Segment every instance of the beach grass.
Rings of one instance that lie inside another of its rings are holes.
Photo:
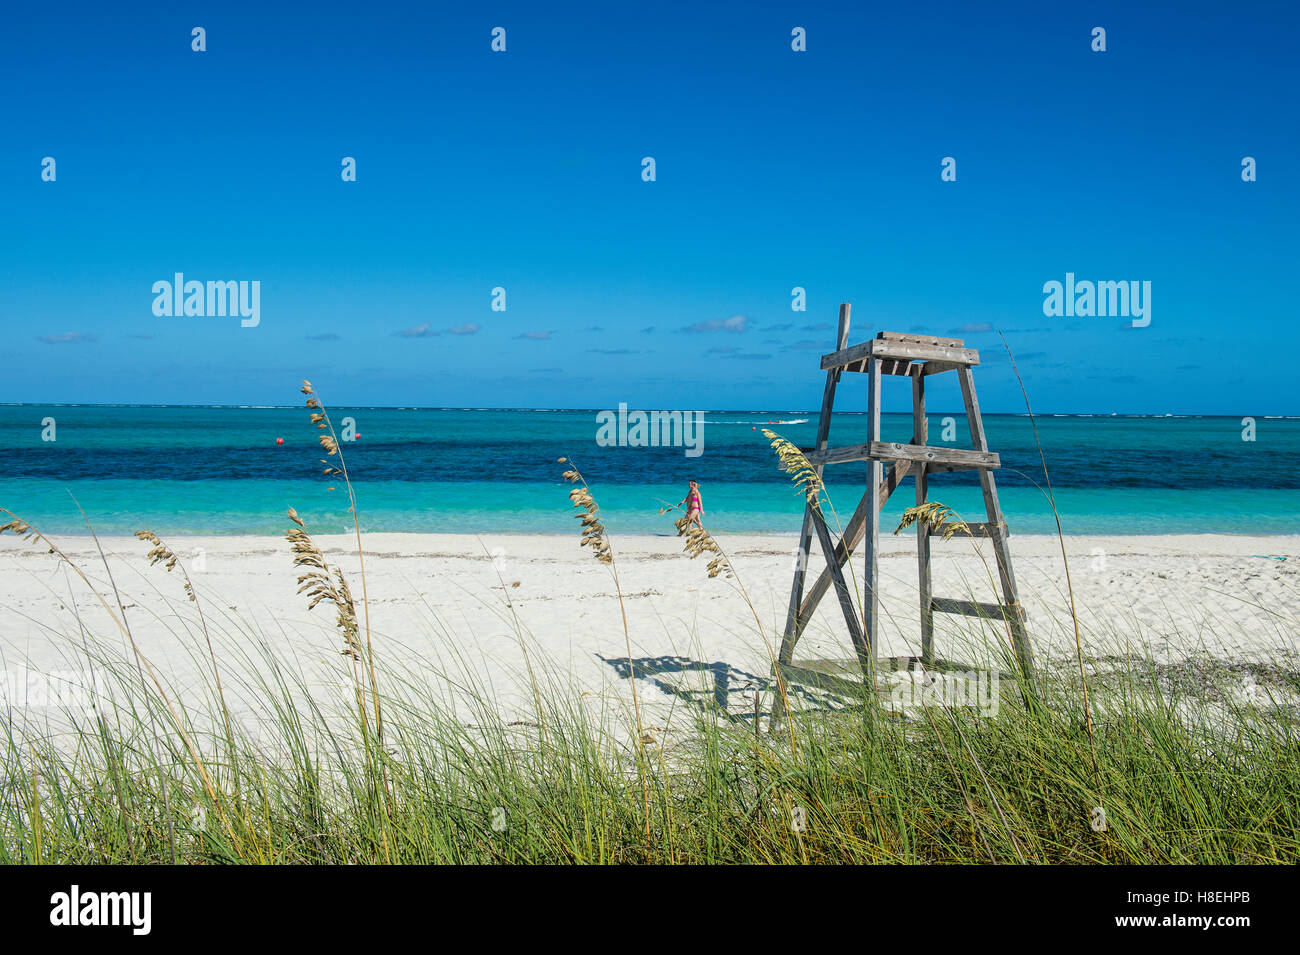
[[[260,625],[208,619],[201,630],[191,604],[179,602],[177,633],[200,659],[209,655],[208,638],[222,666],[185,691],[140,676],[138,662],[111,641],[67,635],[98,689],[87,707],[60,710],[58,722],[11,708],[0,754],[0,861],[11,863],[780,863],[1294,863],[1300,860],[1300,761],[1295,706],[1296,675],[1284,669],[1257,668],[1259,699],[1242,701],[1240,672],[1208,659],[1190,672],[1119,652],[1091,660],[1094,741],[1090,741],[1076,672],[1067,664],[1045,669],[1040,705],[1026,707],[1012,685],[1003,687],[995,711],[939,703],[892,710],[875,697],[818,705],[794,696],[782,731],[770,734],[764,718],[700,705],[633,714],[618,694],[584,695],[534,647],[513,699],[526,715],[510,720],[457,638],[437,664],[412,672],[374,663],[385,717],[384,746],[375,752],[371,707],[357,707],[350,654],[336,663],[337,685],[323,690],[320,675],[274,649]],[[777,690],[768,685],[764,714]]]

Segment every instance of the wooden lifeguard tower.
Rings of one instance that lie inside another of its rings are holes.
[[[836,351],[822,356],[821,367],[827,374],[815,446],[806,456],[820,477],[826,464],[868,461],[866,491],[836,543],[818,506],[806,505],[787,619],[776,666],[781,676],[795,682],[834,686],[844,681],[821,669],[797,666],[792,659],[795,647],[823,595],[834,586],[864,678],[873,689],[878,664],[879,608],[878,596],[880,511],[905,477],[914,477],[917,504],[926,503],[930,473],[973,470],[978,473],[988,522],[967,524],[970,537],[989,538],[993,545],[1003,602],[987,603],[931,595],[931,538],[945,532],[922,521],[916,521],[922,655],[891,658],[893,668],[906,668],[919,661],[923,667],[940,670],[958,666],[935,657],[933,636],[935,612],[963,614],[1006,622],[1019,669],[1027,680],[1033,679],[1033,663],[1011,563],[1007,527],[999,502],[993,471],[1000,466],[999,455],[989,451],[971,370],[979,363],[979,354],[960,339],[882,332],[875,338],[849,347],[850,304],[840,305]],[[929,446],[925,399],[926,378],[948,372],[957,373],[973,446],[970,450]],[[844,372],[867,374],[867,442],[843,447],[827,447],[836,386]],[[910,377],[912,385],[913,438],[908,444],[881,441],[881,383],[883,375]],[[864,595],[861,622],[841,569],[861,543],[865,551]],[[804,595],[808,548],[815,533],[827,564]]]

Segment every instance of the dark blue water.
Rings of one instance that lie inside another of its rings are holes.
[[[708,523],[717,530],[785,532],[797,529],[802,509],[759,429],[767,426],[805,447],[815,441],[815,414],[785,412],[704,412],[701,455],[689,458],[682,447],[608,447],[598,444],[595,411],[330,409],[337,428],[350,416],[360,437],[343,448],[357,492],[363,529],[395,531],[568,532],[573,526],[557,457],[569,456],[579,464],[600,502],[610,531],[671,531],[670,518],[656,513],[661,501],[678,502],[690,477],[701,481]],[[85,533],[74,497],[100,532],[121,533],[148,526],[162,533],[261,533],[282,531],[284,507],[293,505],[320,530],[341,530],[348,517],[339,480],[322,476],[317,434],[300,408],[0,406],[0,503],[50,532]],[[1258,418],[1254,441],[1245,441],[1240,417],[1038,417],[1038,431],[1066,533],[1300,533],[1300,420]],[[987,437],[1004,464],[997,476],[1007,517],[1017,533],[1054,532],[1055,524],[1042,492],[1043,470],[1031,422],[1026,416],[985,415]],[[970,519],[982,519],[982,503],[973,474],[933,476],[931,495]],[[830,466],[826,480],[836,508],[847,516],[862,493],[864,464]],[[865,441],[865,415],[845,412],[834,418],[831,445]],[[962,416],[953,415],[952,440],[944,442],[945,413],[930,415],[930,444],[971,447]],[[902,414],[884,417],[885,440],[909,441],[912,419]],[[913,500],[910,482],[886,511],[892,516]]]

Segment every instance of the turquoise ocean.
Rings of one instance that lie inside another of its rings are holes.
[[[600,446],[595,410],[330,408],[336,426],[352,417],[359,437],[343,448],[358,496],[362,530],[407,532],[534,533],[574,532],[574,521],[557,457],[570,457],[587,477],[611,532],[672,533],[671,516],[657,513],[660,505],[681,501],[689,478],[701,482],[708,527],[718,532],[796,533],[802,506],[760,431],[767,426],[805,448],[815,441],[816,415],[809,412],[703,411],[702,454],[690,458],[682,447]],[[86,534],[78,504],[98,533],[121,534],[148,527],[161,534],[274,534],[286,529],[285,508],[293,505],[316,533],[343,531],[349,515],[339,480],[322,476],[317,435],[302,408],[0,405],[0,504],[49,533]],[[1035,418],[1066,534],[1300,533],[1300,418],[1256,418],[1254,440],[1244,440],[1241,417],[1071,416]],[[984,421],[991,449],[1002,456],[997,481],[1012,533],[1055,533],[1033,427],[1027,415],[987,415]],[[984,518],[977,480],[967,473],[935,476],[930,495],[971,520]],[[863,493],[865,464],[828,467],[827,488],[842,521]],[[865,415],[840,412],[832,421],[832,446],[865,441]],[[953,441],[943,442],[945,412],[930,415],[931,444],[971,447],[963,417],[955,412]],[[911,415],[884,415],[885,440],[909,441]],[[913,487],[907,481],[886,510],[888,520],[913,502]]]

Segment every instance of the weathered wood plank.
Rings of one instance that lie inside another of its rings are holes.
[[[960,673],[991,673],[987,667],[979,666],[966,662],[935,657],[928,663],[920,657],[914,656],[887,657],[881,660],[882,669],[897,672],[908,672],[918,663],[925,671],[936,673],[955,672]],[[1012,674],[1001,671],[995,671],[998,679],[1009,684],[1015,684],[1017,678]]]
[[[979,617],[995,620],[1002,620],[1004,615],[1013,620],[1023,617],[1024,611],[1019,604],[1008,605],[949,598],[935,597],[930,602],[931,611]]]
[[[1017,608],[1021,613],[1010,622],[1011,638],[1018,662],[1027,679],[1034,682],[1034,665],[1011,561],[1009,545],[1005,534],[992,537],[1004,603]],[[988,445],[972,374],[970,368],[961,368],[959,372],[959,380],[973,445],[977,451],[987,451]],[[998,526],[1006,525],[998,497],[994,475],[988,470],[980,470],[979,475],[989,523]]]
[[[953,362],[963,366],[979,365],[979,358],[977,350],[935,345],[874,339],[822,356],[821,369],[842,368],[864,359],[905,359],[911,361],[940,361]]]
[[[808,452],[807,457],[811,463],[823,465],[869,460],[907,460],[929,464],[942,464],[960,468],[996,468],[1000,466],[999,456],[992,452],[877,441],[864,444]]]
[[[865,637],[871,658],[871,675],[874,680],[875,657],[879,648],[879,597],[877,586],[879,579],[879,552],[881,459],[873,457],[869,460],[867,476],[867,498],[864,529],[864,543],[863,620]],[[867,412],[868,426],[868,445],[873,447],[879,443],[881,431],[881,386],[880,359],[873,358],[869,363]]]
[[[886,331],[882,331],[877,334],[877,339],[902,342],[907,342],[960,348],[964,346],[963,339]]]
[[[795,666],[788,663],[776,663],[782,677],[789,683],[840,693],[850,698],[866,696],[868,692],[883,692],[883,689],[869,688],[869,684],[802,666]]]
[[[927,474],[963,472],[973,470],[969,465],[950,464],[935,462],[927,463]]]
[[[974,451],[963,449],[874,441],[869,446],[869,451],[872,457],[890,460],[909,460],[929,464],[943,464],[962,467],[981,468],[1000,468],[1000,459],[998,454],[986,450]]]
[[[961,538],[993,538],[999,531],[1004,535],[1010,535],[1005,523],[1000,526],[987,523],[979,523],[971,522],[966,524],[968,531],[963,531],[959,528],[954,530],[950,525],[937,528],[927,524],[928,537],[942,537],[952,530],[951,536]]]
[[[918,573],[922,658],[927,661],[933,659],[933,613],[930,607],[932,582],[931,573],[931,554],[928,530],[930,525],[918,520],[916,526],[918,553]],[[928,420],[926,415],[925,384],[924,376],[912,380],[914,442],[924,446],[928,441]],[[927,463],[918,462],[914,464],[915,476],[915,501],[917,505],[926,504],[928,492]]]
[[[830,570],[837,594],[849,631],[852,642],[865,676],[869,676],[873,673],[870,646],[859,623],[852,597],[839,565],[834,562],[834,544],[820,511],[814,507],[811,511],[815,528],[821,544],[827,565]]]

